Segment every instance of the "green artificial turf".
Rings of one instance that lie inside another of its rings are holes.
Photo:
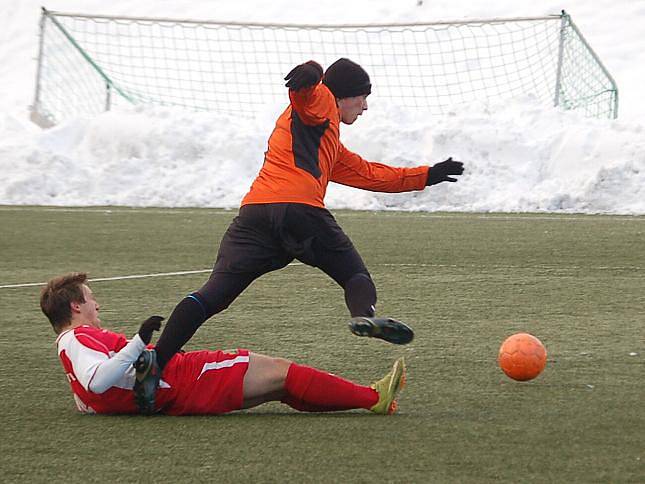
[[[342,290],[317,269],[295,264],[257,280],[232,306],[203,325],[185,349],[247,347],[253,351],[290,358],[367,384],[381,377],[397,356],[406,355],[409,375],[396,416],[382,417],[359,411],[330,414],[304,414],[276,403],[219,417],[148,417],[84,416],[77,413],[54,347],[55,336],[38,306],[39,287],[7,285],[42,282],[55,275],[74,270],[89,272],[92,279],[210,269],[221,237],[236,212],[210,209],[167,209],[0,207],[0,390],[2,480],[6,482],[193,482],[645,482],[645,218],[576,215],[375,213],[341,211],[334,214],[361,253],[379,290],[378,314],[400,318],[415,328],[416,338],[409,346],[395,346],[350,335]],[[208,272],[91,282],[106,328],[131,335],[150,314],[168,315],[184,295],[200,287]],[[548,364],[542,375],[526,384],[510,380],[497,368],[496,355],[502,339],[519,330],[538,335],[548,350]]]

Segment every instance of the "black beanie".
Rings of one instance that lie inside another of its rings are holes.
[[[323,78],[323,83],[329,88],[336,98],[340,99],[370,94],[371,90],[371,85],[369,76],[365,70],[358,64],[346,58],[340,58],[328,67]]]

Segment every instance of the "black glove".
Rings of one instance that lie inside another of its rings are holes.
[[[150,343],[152,336],[153,331],[158,331],[161,327],[161,322],[166,318],[159,316],[151,316],[146,320],[142,323],[138,333],[140,337],[146,345]]]
[[[299,65],[290,71],[284,79],[288,81],[285,86],[293,90],[298,90],[316,85],[323,78],[323,68],[316,62],[312,60]]]
[[[447,175],[460,175],[464,172],[463,163],[458,161],[453,161],[451,157],[444,161],[437,163],[429,169],[426,186],[434,185],[446,181],[451,182],[455,182],[458,180]]]

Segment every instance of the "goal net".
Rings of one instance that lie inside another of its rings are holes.
[[[617,86],[567,13],[546,17],[481,20],[417,24],[361,25],[292,25],[226,23],[186,20],[97,16],[43,10],[41,21],[40,50],[32,120],[43,126],[50,126],[75,116],[89,116],[126,104],[149,104],[252,115],[268,103],[285,100],[284,75],[295,65],[314,58],[325,67],[340,57],[348,57],[362,65],[369,73],[373,84],[373,98],[407,108],[422,110],[430,115],[442,115],[461,105],[494,100],[509,100],[519,96],[532,96],[545,104],[583,112],[587,116],[614,118],[617,114]]]

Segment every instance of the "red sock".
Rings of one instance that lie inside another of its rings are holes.
[[[303,365],[292,363],[289,368],[285,383],[285,389],[289,396],[281,401],[300,411],[320,412],[344,410],[359,408],[369,409],[378,402],[378,393],[370,387],[357,384],[332,374]]]

